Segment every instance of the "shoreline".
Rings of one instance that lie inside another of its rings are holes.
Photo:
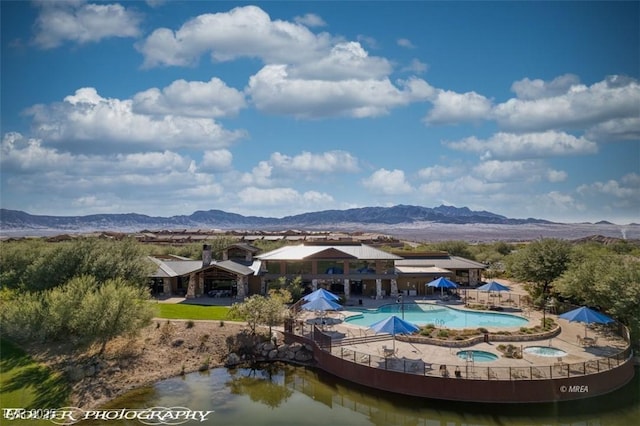
[[[203,320],[171,320],[155,318],[152,323],[133,338],[120,337],[109,342],[104,353],[100,356],[94,346],[84,350],[73,350],[70,344],[56,343],[20,345],[35,361],[45,365],[53,371],[62,375],[70,386],[69,405],[84,409],[97,409],[128,392],[148,386],[162,380],[206,369],[223,367],[228,353],[227,338],[236,335],[247,328],[245,323]]]

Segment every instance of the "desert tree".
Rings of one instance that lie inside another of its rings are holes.
[[[564,273],[571,259],[572,248],[571,244],[565,241],[556,239],[541,239],[530,243],[506,257],[505,262],[507,272],[515,279],[530,284],[529,292],[533,300],[539,305],[544,305],[552,287],[552,283]]]
[[[99,283],[110,279],[121,278],[136,285],[145,286],[149,275],[152,271],[153,265],[147,261],[140,243],[131,238],[120,240],[110,240],[86,237],[62,242],[13,242],[4,244],[0,256],[3,266],[1,286],[27,291],[41,291],[59,286],[76,277],[87,275],[94,276]]]
[[[271,335],[272,327],[282,323],[287,311],[287,305],[291,300],[291,295],[286,289],[271,289],[268,296],[256,295],[250,296],[240,303],[236,303],[232,305],[229,311],[229,317],[235,319],[246,321],[252,333],[256,335],[258,326],[269,326],[269,336]]]
[[[3,330],[8,336],[21,340],[37,339],[48,341],[65,341],[85,345],[100,343],[101,354],[110,340],[118,336],[134,334],[150,323],[154,313],[153,307],[149,302],[148,291],[138,285],[127,282],[121,278],[111,279],[101,283],[91,276],[86,275],[74,278],[62,285],[45,291],[14,293],[13,300],[2,300],[2,316]]]
[[[636,342],[640,337],[640,258],[623,254],[618,254],[616,248],[611,248],[592,246],[583,246],[576,249],[568,268],[554,283],[554,289],[564,298],[569,300],[575,304],[593,307],[600,309],[628,326]]]

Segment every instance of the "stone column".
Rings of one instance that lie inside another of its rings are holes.
[[[260,290],[262,295],[266,295],[267,293],[266,285],[266,281],[265,281],[264,277],[261,277],[261,290]]]
[[[172,293],[171,286],[171,282],[170,278],[163,278],[163,292],[165,295],[169,295]]]
[[[196,274],[190,274],[189,279],[188,286],[186,294],[186,298],[195,298],[196,287],[197,283],[197,279]]]
[[[376,279],[376,299],[381,299],[383,298],[382,293],[382,280],[380,279]]]
[[[479,271],[475,269],[471,269],[470,271],[469,269],[469,281],[468,285],[473,286],[474,286],[478,283],[479,279]]]
[[[397,297],[398,295],[398,289],[397,280],[393,279],[391,279],[390,284],[390,296],[393,297]]]
[[[236,297],[241,300],[245,298],[246,296],[244,277],[240,276],[238,276],[236,281],[237,287],[237,292]]]
[[[348,300],[350,297],[350,280],[348,279],[344,279],[344,286],[345,300]]]
[[[204,294],[204,275],[203,273],[199,273],[198,276],[198,286],[196,291],[196,295],[199,296]]]
[[[312,291],[314,291],[318,289],[318,280],[316,279],[312,279]]]

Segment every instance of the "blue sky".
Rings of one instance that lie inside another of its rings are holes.
[[[269,2],[180,1],[74,2],[1,2],[2,60],[1,99],[2,105],[1,206],[36,214],[69,215],[134,212],[157,216],[189,214],[197,210],[219,209],[242,214],[277,217],[318,210],[409,204],[431,207],[443,204],[488,211],[516,218],[534,217],[567,222],[608,220],[620,224],[640,221],[640,17],[639,2],[421,2],[417,1]]]

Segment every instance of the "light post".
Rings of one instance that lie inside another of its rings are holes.
[[[403,295],[401,294],[399,294],[397,300],[397,304],[398,302],[401,306],[402,319],[404,320],[404,306]]]

